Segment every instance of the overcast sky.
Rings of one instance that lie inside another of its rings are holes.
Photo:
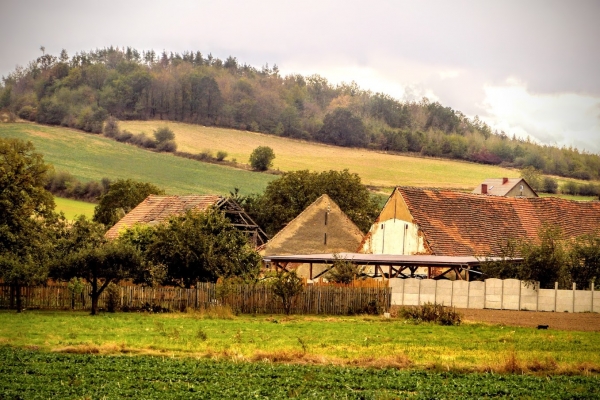
[[[198,51],[224,59],[229,55],[258,68],[266,63],[279,65],[281,73],[320,74],[333,83],[356,81],[361,88],[389,94],[398,99],[419,99],[425,96],[473,117],[478,115],[493,127],[510,135],[529,136],[540,143],[573,146],[600,155],[600,1],[448,1],[328,1],[324,0],[284,1],[176,1],[129,0],[113,1],[26,1],[0,0],[0,75],[5,75],[41,55],[40,46],[45,46],[46,52],[56,55],[64,48],[69,54],[109,46],[130,46],[139,50]]]

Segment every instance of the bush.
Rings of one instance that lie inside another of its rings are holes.
[[[120,132],[117,120],[113,117],[109,117],[104,126],[104,134],[108,137],[115,138],[119,136]]]
[[[333,264],[333,268],[328,272],[327,277],[328,281],[338,283],[349,284],[353,282],[353,281],[362,277],[364,271],[364,267],[352,263],[352,262],[342,259],[336,257],[336,258]]]
[[[441,325],[454,326],[460,325],[462,317],[460,313],[456,312],[455,307],[446,307],[440,304],[434,303],[426,303],[421,306],[401,309],[401,314],[403,318],[411,320],[417,323],[426,322],[433,322]]]
[[[228,155],[228,153],[224,151],[221,150],[217,152],[216,157],[217,161],[223,161]]]
[[[149,137],[144,133],[143,133],[136,135],[132,135],[128,141],[130,143],[140,147],[147,148],[156,148],[157,144],[156,141]]]
[[[272,284],[274,294],[282,300],[284,310],[287,315],[291,314],[291,309],[293,305],[295,298],[303,291],[304,287],[302,279],[297,275],[296,271],[291,271],[289,272],[282,272],[277,274]]]
[[[156,149],[159,151],[164,152],[174,152],[177,150],[177,146],[174,140],[167,140],[169,141],[160,142],[156,145]]]
[[[128,142],[134,135],[130,132],[126,130],[125,130],[120,133],[118,133],[115,137],[116,140],[120,142]]]
[[[546,193],[552,193],[554,194],[558,192],[558,184],[556,180],[550,177],[544,177],[543,184],[543,191]]]
[[[267,146],[260,146],[254,149],[250,157],[250,161],[251,167],[255,170],[261,171],[265,171],[269,169],[272,165],[273,159],[275,158],[275,154],[271,148]]]
[[[161,143],[169,141],[174,141],[175,137],[175,135],[173,131],[169,128],[165,126],[165,127],[158,128],[154,133],[154,137],[155,137],[157,143]]]
[[[28,105],[25,105],[19,110],[18,115],[20,118],[32,121],[35,120],[35,110],[32,106]]]
[[[213,159],[213,155],[211,150],[207,149],[204,149],[203,151],[198,154],[197,158],[202,161],[209,161]]]
[[[106,303],[107,311],[113,313],[120,307],[120,288],[116,285],[114,283],[110,283],[106,288],[106,296],[107,298]]]

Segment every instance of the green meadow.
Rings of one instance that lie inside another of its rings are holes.
[[[63,212],[68,220],[74,220],[78,216],[84,215],[88,218],[92,218],[94,213],[94,209],[96,205],[91,203],[70,199],[55,197],[56,211],[59,212]]]
[[[99,180],[105,177],[112,179],[131,179],[153,183],[163,188],[170,194],[186,194],[193,193],[204,194],[213,193],[226,195],[237,187],[242,194],[262,192],[270,180],[275,179],[274,175],[253,172],[176,157],[170,154],[152,152],[133,146],[117,142],[99,135],[88,134],[64,127],[53,127],[29,123],[0,124],[0,137],[14,137],[30,141],[34,144],[36,150],[44,155],[44,159],[58,170],[68,171],[82,181]]]
[[[236,316],[223,310],[218,311],[159,314],[131,313],[106,313],[94,318],[82,312],[27,311],[20,314],[4,311],[0,311],[0,344],[21,348],[35,348],[50,352],[108,354],[127,354],[206,358],[252,362],[265,360],[288,363],[353,366],[470,372],[494,371],[499,372],[540,372],[554,374],[586,374],[600,372],[600,343],[597,332],[542,330],[467,322],[459,326],[442,326],[425,323],[418,325],[400,318],[385,319],[381,317],[355,316],[350,317],[242,315]]]

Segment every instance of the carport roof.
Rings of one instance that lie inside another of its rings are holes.
[[[337,259],[342,259],[360,265],[380,265],[403,266],[439,266],[443,267],[462,266],[477,266],[487,261],[498,261],[503,260],[499,257],[480,258],[469,256],[446,256],[424,255],[401,255],[379,254],[345,253],[338,253],[336,254],[318,254],[296,255],[274,255],[262,257],[265,262],[284,263],[300,263],[331,264]],[[518,262],[523,260],[522,258],[513,258],[508,261]]]

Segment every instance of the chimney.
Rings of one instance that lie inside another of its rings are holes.
[[[481,194],[487,194],[488,190],[488,185],[486,184],[482,184],[481,187]]]
[[[507,177],[503,177],[502,180],[502,184],[504,184],[508,183],[508,179]]]

